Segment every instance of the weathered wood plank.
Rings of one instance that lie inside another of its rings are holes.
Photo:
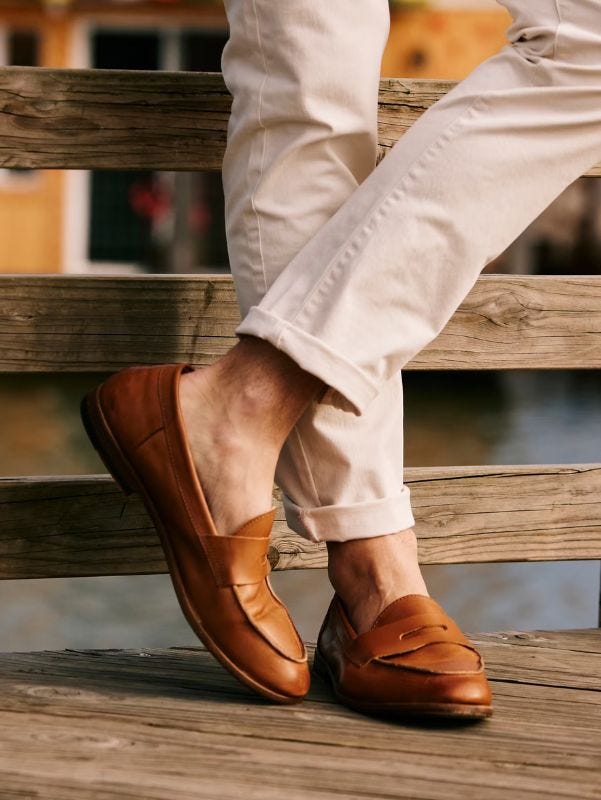
[[[601,632],[599,628],[589,628],[591,629],[563,630],[558,632],[540,631],[513,631],[478,633],[478,642],[486,641],[498,644],[499,648],[503,645],[509,644],[513,647],[540,647],[557,650],[573,650],[582,653],[599,653],[601,649]],[[597,680],[601,682],[601,676],[597,675]]]
[[[406,469],[405,481],[411,489],[421,563],[437,564],[601,558],[601,465],[583,465]],[[0,479],[0,579],[160,573],[167,571],[156,533],[138,497],[126,498],[107,476]],[[325,546],[313,544],[290,532],[285,523],[283,511],[277,498],[278,509],[269,559],[275,569],[321,568],[327,565]]]
[[[466,726],[421,726],[360,716],[335,703],[317,678],[308,697],[300,706],[273,706],[254,698],[199,647],[163,650],[14,654],[0,655],[0,683],[3,744],[0,760],[3,797],[37,796],[41,786],[46,800],[149,798],[156,800],[215,798],[319,799],[412,797],[416,800],[504,800],[510,782],[512,798],[534,800],[552,798],[597,799],[601,770],[601,692],[575,687],[571,675],[590,671],[590,665],[580,668],[579,638],[591,632],[569,631],[569,644],[562,645],[562,633],[540,632],[573,670],[548,662],[546,651],[527,652],[515,647],[515,670],[508,673],[504,657],[499,674],[497,652],[508,645],[475,639],[483,653],[493,685],[495,716],[481,724]],[[598,647],[592,672],[601,674],[601,634],[597,633]]]
[[[0,167],[208,170],[220,170],[226,141],[227,123],[231,101],[220,74],[38,69],[13,67],[0,69]],[[380,83],[379,143],[382,156],[421,114],[456,84],[448,81],[387,78]],[[601,165],[587,173],[601,176]]]
[[[132,71],[52,70],[25,68],[6,68],[0,71],[0,167],[61,168],[211,170],[220,169],[225,143],[231,100],[220,75]]]
[[[207,365],[234,345],[239,312],[231,277],[222,275],[196,276],[93,277],[89,276],[9,275],[0,276],[0,372],[108,372],[133,364],[189,361],[196,365]],[[570,277],[482,275],[441,334],[409,363],[405,369],[601,368],[601,278],[593,276]]]
[[[497,632],[489,634],[476,634],[479,646],[492,645],[489,650],[491,661],[487,668],[491,668],[496,680],[516,681],[522,684],[531,683],[540,686],[569,686],[573,688],[586,689],[599,694],[592,702],[598,707],[600,724],[601,715],[601,632],[598,628],[578,631],[558,632],[535,631],[531,632]]]

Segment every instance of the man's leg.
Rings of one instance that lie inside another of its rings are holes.
[[[597,0],[503,0],[516,19],[509,32],[512,44],[484,63],[424,115],[283,272],[260,303],[251,310],[237,331],[266,339],[339,392],[345,402],[362,414],[403,366],[441,331],[484,267],[511,242],[569,184],[601,157],[601,7]]]
[[[475,281],[483,266],[509,243],[566,186],[601,156],[601,22],[597,1],[540,0],[522,4],[506,1],[516,20],[509,33],[512,45],[479,67],[449,95],[430,109],[284,270],[261,302],[247,314],[238,333],[266,339],[279,349],[270,351],[247,337],[214,371],[208,370],[201,380],[212,380],[214,395],[224,397],[220,375],[231,365],[227,395],[233,402],[260,362],[261,386],[255,385],[264,432],[268,421],[284,423],[281,410],[295,399],[304,412],[320,392],[308,377],[310,373],[332,387],[320,404],[364,414],[407,361],[438,334]],[[287,394],[284,372],[291,359],[308,373],[306,384],[296,375],[294,392]],[[255,450],[266,446],[269,436],[255,440]],[[270,395],[271,373],[279,388]],[[226,501],[216,495],[216,506]]]
[[[377,148],[377,106],[381,59],[389,28],[388,0],[319,3],[314,0],[230,0],[226,2],[231,34],[223,56],[224,77],[234,97],[223,170],[229,253],[242,315],[259,302],[283,269],[375,168]],[[418,568],[408,488],[403,486],[403,446],[402,385],[400,371],[361,417],[336,406],[313,401],[289,434],[277,461],[276,480],[283,491],[287,519],[291,528],[312,540],[330,542],[331,581],[342,591],[347,578],[355,583],[357,566],[368,566],[372,550],[375,564],[395,565],[396,593],[427,592]],[[374,537],[405,531],[386,542],[373,542],[359,558],[348,559],[338,542]],[[374,618],[387,600],[372,592],[373,609],[362,597],[363,610]],[[233,529],[243,519],[223,519],[224,529]],[[230,469],[228,479],[239,485],[242,478]],[[258,496],[254,484],[258,512],[266,499]],[[244,516],[250,510],[242,504],[238,513]],[[230,516],[235,511],[230,504],[223,504]],[[228,476],[220,476],[221,488]]]

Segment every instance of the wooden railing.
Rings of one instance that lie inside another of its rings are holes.
[[[495,717],[475,728],[394,724],[354,714],[334,702],[316,677],[302,707],[259,704],[200,647],[0,654],[0,722],[3,732],[1,797],[88,798],[152,798],[279,797],[292,798],[471,797],[504,800],[510,787],[513,798],[558,797],[585,800],[599,797],[599,630],[476,633],[472,638],[485,659],[495,702]],[[218,75],[61,71],[0,69],[0,166],[80,168],[220,169],[230,102]],[[0,275],[0,373],[112,372],[128,365],[180,361],[206,365],[233,345],[238,310],[231,278],[220,276],[85,277]],[[601,558],[601,468],[600,464],[407,468],[422,564]],[[0,478],[0,579],[155,573],[167,571],[160,545],[143,505],[135,495],[126,498],[107,475]],[[443,332],[406,367],[418,370],[596,368],[601,367],[601,278],[504,276],[482,275]],[[380,141],[382,155],[450,83],[388,80],[381,84]],[[280,505],[269,555],[275,569],[326,566],[326,550],[289,532]]]
[[[3,68],[0,86],[0,167],[89,169],[220,170],[225,144],[231,100],[220,74],[145,71],[93,70],[43,70],[36,68]],[[379,143],[382,156],[421,114],[456,84],[450,81],[394,79],[382,79],[380,86]],[[588,175],[601,175],[601,164],[589,171]]]
[[[12,69],[0,70],[0,166],[32,168],[174,169],[179,170],[219,169],[224,148],[230,100],[219,75]],[[231,278],[220,276],[89,277],[85,276],[7,276],[0,277],[0,369],[4,372],[110,372],[132,364],[184,361],[203,366],[231,348],[239,315]],[[422,563],[443,563],[601,558],[601,464],[407,469],[405,478],[411,487]],[[0,480],[0,578],[150,573],[166,571],[157,537],[141,504],[135,497],[126,499],[106,476],[52,478],[17,478]],[[594,277],[542,277],[482,275],[444,331],[407,366],[408,370],[601,368],[601,279]],[[435,81],[383,80],[380,95],[380,142],[382,153],[452,84]],[[270,556],[275,569],[325,566],[325,550],[290,533],[279,510]],[[600,166],[589,174],[601,175]]]

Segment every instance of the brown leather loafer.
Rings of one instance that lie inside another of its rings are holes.
[[[179,376],[194,369],[186,364],[167,364],[154,367],[131,367],[116,373],[82,400],[82,418],[89,436],[107,467],[124,492],[140,495],[157,529],[179,603],[191,627],[213,655],[238,679],[264,697],[282,703],[298,701],[308,692],[310,678],[305,647],[284,606],[272,591],[267,575],[270,570],[267,554],[274,509],[249,521],[231,536],[220,535],[216,529],[200,484],[187,441],[179,403]]]
[[[420,595],[405,595],[389,605],[380,615],[370,630],[360,635],[356,634],[338,597],[334,596],[319,634],[314,663],[314,671],[331,684],[336,696],[343,704],[361,712],[479,719],[492,715],[491,692],[484,670],[483,660],[455,623],[432,598]]]

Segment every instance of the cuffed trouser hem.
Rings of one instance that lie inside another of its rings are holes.
[[[337,505],[309,508],[301,508],[284,494],[283,501],[287,524],[294,532],[311,541],[347,541],[353,539],[373,538],[378,536],[387,535],[412,527],[415,523],[410,504],[410,489],[404,485],[399,496],[345,506]]]
[[[349,401],[357,414],[361,414],[378,393],[379,387],[371,380],[354,364],[330,348],[316,337],[263,309],[253,306],[236,330],[237,335],[243,334],[250,335],[266,340],[289,356],[303,369],[319,378],[326,384],[336,390]]]

